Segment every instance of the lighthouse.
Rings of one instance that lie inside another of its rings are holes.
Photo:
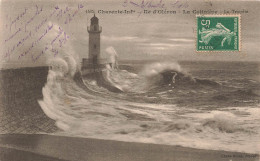
[[[99,19],[94,15],[91,19],[91,23],[89,27],[88,26],[89,40],[89,63],[93,64],[94,71],[98,66],[100,58],[100,33],[102,32],[102,28],[100,27],[99,26]]]
[[[85,73],[90,73],[95,72],[100,70],[100,68],[104,65],[101,65],[100,52],[100,35],[102,31],[102,29],[99,25],[99,19],[94,15],[90,20],[90,26],[87,27],[87,28],[89,35],[89,46],[88,59],[84,58],[83,57],[82,65],[82,69],[84,72]]]
[[[114,84],[112,83],[107,79],[109,76],[108,68],[110,63],[108,63],[106,59],[102,59],[100,53],[100,47],[101,49],[100,42],[100,35],[102,31],[102,29],[99,25],[99,19],[94,15],[90,20],[90,24],[87,28],[89,35],[89,44],[88,48],[89,48],[88,58],[83,58],[82,61],[81,72],[77,73],[79,74],[73,77],[75,77],[74,79],[78,81],[82,82],[81,76],[82,77],[87,78],[94,81],[100,86],[104,87],[109,90],[113,92],[121,92],[123,91],[119,88],[114,86]],[[113,59],[112,63],[114,63],[113,68],[116,63],[117,54],[116,52],[113,48],[109,48],[107,49],[108,51],[107,52],[113,55]]]
[[[88,26],[89,40],[89,55],[88,59],[90,64],[92,64],[92,67],[95,72],[98,68],[100,61],[99,63],[100,57],[100,33],[102,32],[102,28],[100,27],[99,26],[99,19],[94,15],[91,19],[91,23],[89,27]]]

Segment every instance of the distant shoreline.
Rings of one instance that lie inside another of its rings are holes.
[[[23,67],[9,68],[1,68],[0,71],[14,70],[28,69],[35,68],[40,68],[38,69],[43,68],[49,68],[49,66],[29,66],[27,67]]]
[[[213,62],[226,63],[255,63],[260,64],[260,61],[228,61],[221,61],[215,60],[217,61],[211,60],[176,60],[175,62],[183,63],[187,62],[191,63],[192,62],[200,62],[209,63]],[[118,60],[119,64],[119,65],[123,65],[131,63],[132,64],[138,64],[151,63],[155,63],[160,62],[158,63],[165,62],[164,60],[131,60],[121,59],[123,60]],[[35,68],[50,67],[47,65],[31,66],[19,66],[11,67],[11,65],[8,65],[2,64],[2,66],[0,66],[0,71],[5,70],[12,69],[16,69],[31,68]],[[168,62],[172,62],[172,60],[168,60]]]

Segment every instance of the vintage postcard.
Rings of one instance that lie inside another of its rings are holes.
[[[0,0],[0,50],[0,161],[150,161],[258,161],[260,150],[260,48],[259,44],[260,36],[260,1],[254,0],[60,0]]]

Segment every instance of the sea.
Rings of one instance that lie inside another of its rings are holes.
[[[43,98],[37,100],[41,108],[48,117],[54,121],[59,130],[50,134],[54,135],[93,138],[131,142],[151,143],[155,144],[172,145],[204,149],[233,151],[253,153],[260,153],[260,106],[259,102],[260,98],[260,62],[191,61],[152,61],[132,60],[118,61],[118,68],[112,68],[108,65],[102,76],[106,82],[117,89],[118,91],[112,91],[101,85],[94,79],[90,79],[81,75],[74,65],[73,61],[65,61],[61,59],[54,62],[52,68],[49,69],[46,83],[42,89]]]

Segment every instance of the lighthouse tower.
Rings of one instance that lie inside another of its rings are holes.
[[[89,55],[88,60],[92,67],[94,71],[98,70],[99,66],[100,54],[100,33],[102,32],[102,28],[100,27],[99,26],[99,19],[94,15],[91,19],[91,23],[89,27],[88,26],[89,40]]]

